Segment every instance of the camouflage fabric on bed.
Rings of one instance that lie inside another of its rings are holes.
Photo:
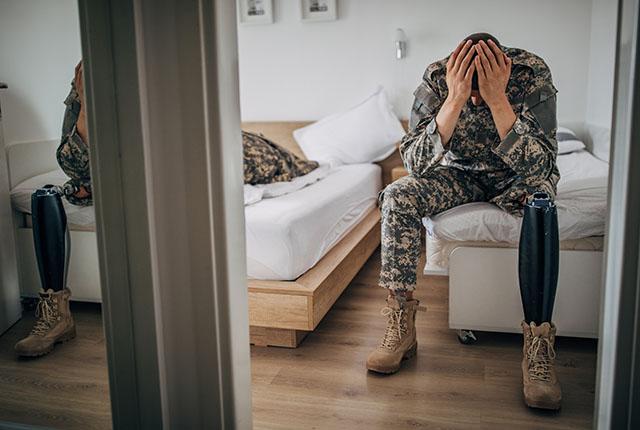
[[[306,175],[318,167],[318,162],[304,160],[261,135],[243,131],[242,133],[243,143],[244,167],[244,183],[254,185],[290,181],[296,177]]]

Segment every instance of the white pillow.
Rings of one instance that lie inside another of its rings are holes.
[[[556,137],[558,142],[558,154],[560,155],[578,151],[584,149],[585,145],[576,135],[573,131],[567,128],[563,127],[557,127]]]
[[[561,155],[570,153],[575,152],[581,150],[585,148],[585,144],[581,141],[576,139],[577,140],[566,140],[558,142],[558,154]]]
[[[400,122],[393,112],[382,86],[375,93],[356,106],[344,112],[332,115],[308,126],[294,131],[293,135],[308,159],[334,164],[349,164],[368,163],[382,160],[389,156],[395,149],[395,144],[404,136],[405,132]]]

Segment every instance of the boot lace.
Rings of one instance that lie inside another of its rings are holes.
[[[548,382],[551,380],[551,375],[550,371],[555,357],[555,352],[552,344],[548,337],[534,336],[527,351],[527,353],[529,374],[531,379]]]
[[[381,312],[382,315],[387,317],[388,319],[387,327],[383,338],[380,345],[383,348],[389,350],[394,350],[408,330],[406,319],[406,313],[404,309],[394,309],[390,307],[384,307]]]
[[[38,303],[35,314],[37,319],[31,332],[32,335],[44,336],[51,328],[58,319],[57,304],[52,299],[51,295],[46,295],[42,294]]]

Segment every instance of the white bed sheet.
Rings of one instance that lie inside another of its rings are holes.
[[[586,150],[558,156],[557,163],[561,174],[556,201],[558,216],[560,240],[577,239],[604,234],[607,194],[608,163],[596,158]],[[449,241],[479,241],[517,243],[519,239],[520,227],[522,218],[510,215],[490,203],[478,202],[456,207],[423,221],[430,239]]]
[[[320,181],[293,193],[270,199],[266,199],[245,208],[247,264],[249,278],[276,280],[294,280],[312,267],[376,205],[377,194],[381,188],[381,175],[379,166],[372,164],[354,164],[336,167],[329,175]]]

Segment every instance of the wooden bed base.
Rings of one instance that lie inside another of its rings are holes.
[[[249,315],[251,344],[266,346],[297,347],[308,332],[314,330],[324,316],[380,243],[380,215],[377,208],[372,208],[362,221],[337,244],[312,268],[294,281],[281,281],[249,280]]]

